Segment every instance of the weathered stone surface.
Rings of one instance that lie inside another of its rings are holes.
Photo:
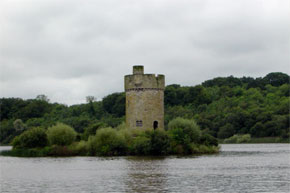
[[[165,79],[164,75],[160,75],[156,76],[153,74],[144,74],[144,70],[143,66],[133,66],[133,75],[126,75],[125,78],[126,104],[126,124],[128,128],[135,129],[154,129],[154,122],[158,124],[158,128],[164,129],[164,97]]]

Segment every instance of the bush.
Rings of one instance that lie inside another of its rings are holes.
[[[51,145],[57,145],[62,146],[69,145],[76,140],[76,135],[77,135],[73,128],[69,126],[62,123],[57,123],[55,126],[49,127],[47,132],[48,140],[49,141]]]
[[[64,157],[71,156],[76,156],[77,154],[71,149],[67,146],[64,146],[54,145],[50,147],[51,149],[50,153],[49,151],[49,156],[58,156],[56,157],[62,156],[66,156]]]
[[[95,135],[97,130],[101,128],[104,128],[108,126],[105,123],[101,122],[97,122],[95,123],[94,123],[85,128],[84,131],[82,138],[85,140],[88,140],[88,137],[91,135]]]
[[[137,136],[133,137],[132,143],[129,144],[130,149],[130,153],[134,155],[167,155],[169,152],[170,144],[170,140],[168,135],[165,131],[161,130],[148,130],[144,131],[138,131],[140,132],[134,131],[130,133]]]
[[[240,135],[237,140],[237,143],[246,143],[250,141],[251,139],[251,135],[249,134],[243,134],[245,135]]]
[[[218,140],[214,137],[211,135],[207,134],[203,134],[200,139],[201,144],[203,144],[209,146],[218,146]]]
[[[225,143],[237,143],[238,135],[234,135],[230,137],[225,139],[224,142]]]
[[[144,136],[139,136],[135,138],[134,139],[132,145],[130,149],[131,149],[131,153],[135,155],[149,155],[151,150],[151,142],[150,138],[143,135]]]
[[[86,141],[78,141],[80,142],[76,142],[72,144],[68,147],[73,153],[74,154],[79,156],[83,156],[88,155],[88,145]]]
[[[41,157],[50,156],[52,148],[50,147],[46,147],[39,149],[41,148],[24,149],[14,149],[5,151],[1,151],[0,154],[0,155],[7,156],[24,157]]]
[[[20,135],[14,138],[14,139],[12,142],[13,148],[28,148],[43,147],[47,145],[47,137],[46,133],[44,129],[39,127],[34,127],[36,128],[32,128],[24,132]]]
[[[191,150],[191,154],[203,154],[218,153],[219,151],[219,146],[214,146],[200,145],[192,144]]]
[[[174,154],[190,154],[192,151],[192,144],[198,144],[200,140],[201,132],[197,124],[192,120],[185,119],[181,118],[177,118],[169,122],[168,127],[169,127],[170,145],[171,149]]]
[[[191,120],[178,117],[179,118],[173,119],[173,120],[169,122],[168,126],[169,130],[177,129],[181,129],[185,137],[189,137],[189,139],[191,142],[198,143],[201,133],[199,126],[196,124],[194,120]]]
[[[235,135],[224,140],[224,143],[245,143],[250,142],[251,139],[251,135],[249,134],[245,134],[243,135]]]
[[[149,135],[151,142],[151,147],[150,154],[153,155],[167,155],[169,152],[170,141],[169,137],[165,131],[161,130],[156,130],[152,131],[147,131],[147,135]]]
[[[183,129],[179,128],[174,128],[170,130],[169,129],[170,143],[170,147],[173,154],[190,154],[191,150],[191,138],[185,133]]]
[[[115,130],[109,127],[110,128],[104,128],[97,130],[96,135],[94,136],[90,136],[88,142],[88,146],[90,154],[93,155],[109,156],[118,155],[125,155],[127,151],[127,146],[126,141],[124,136],[119,133]]]

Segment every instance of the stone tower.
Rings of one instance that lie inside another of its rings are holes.
[[[126,75],[125,78],[126,105],[126,124],[127,128],[134,129],[158,129],[156,128],[164,129],[164,96],[165,80],[165,76],[161,75],[155,76],[155,74],[144,74],[144,66],[133,66],[133,75]]]

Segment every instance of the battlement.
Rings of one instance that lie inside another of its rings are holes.
[[[144,67],[140,65],[136,66],[133,66],[133,74],[144,74]]]
[[[126,99],[126,124],[127,128],[134,129],[150,129],[154,130],[158,128],[160,129],[164,129],[164,99],[165,79],[165,75],[144,74],[144,66],[133,66],[133,74],[126,75],[124,79],[125,83]]]
[[[130,91],[134,90],[139,91],[150,90],[164,90],[165,86],[165,76],[163,75],[148,74],[144,74],[144,67],[142,66],[134,66],[133,69],[133,74],[131,75],[126,75],[125,78],[125,91]]]

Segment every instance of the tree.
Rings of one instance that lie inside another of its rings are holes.
[[[73,128],[69,126],[62,123],[57,123],[56,125],[48,128],[47,132],[48,140],[51,145],[58,145],[62,146],[69,145],[76,140],[76,133]]]
[[[123,155],[125,154],[127,149],[127,145],[125,139],[125,137],[119,133],[114,129],[110,128],[104,128],[97,130],[96,136],[90,136],[88,142],[91,155],[99,155],[106,156],[119,155]]]
[[[36,128],[32,128],[24,132],[20,135],[15,137],[13,141],[12,142],[13,148],[30,148],[43,147],[47,145],[47,137],[46,133],[44,129],[39,127],[34,127]]]
[[[97,100],[96,99],[94,96],[86,96],[86,101],[87,103],[91,103]]]
[[[227,123],[227,124],[221,127],[218,133],[218,138],[224,139],[232,136],[233,134],[234,136],[235,131],[233,125],[229,123]]]
[[[89,113],[91,116],[95,116],[96,113],[93,103],[96,99],[94,96],[88,96],[87,95],[86,100],[89,106],[89,110],[88,108]]]
[[[263,79],[264,83],[265,81],[265,85],[267,84],[271,84],[273,86],[280,86],[284,84],[289,84],[289,76],[286,74],[279,72],[272,72],[274,73],[270,73],[266,75]]]
[[[113,93],[103,98],[103,107],[105,111],[116,116],[124,116],[125,114],[125,93]]]
[[[182,130],[184,133],[184,135],[188,136],[191,142],[198,142],[201,135],[201,132],[199,127],[195,122],[194,120],[191,120],[178,117],[170,121],[168,125],[169,130],[178,129],[182,129]]]
[[[37,95],[36,100],[38,100],[43,101],[48,103],[49,101],[48,97],[46,95],[42,94],[41,95]]]

